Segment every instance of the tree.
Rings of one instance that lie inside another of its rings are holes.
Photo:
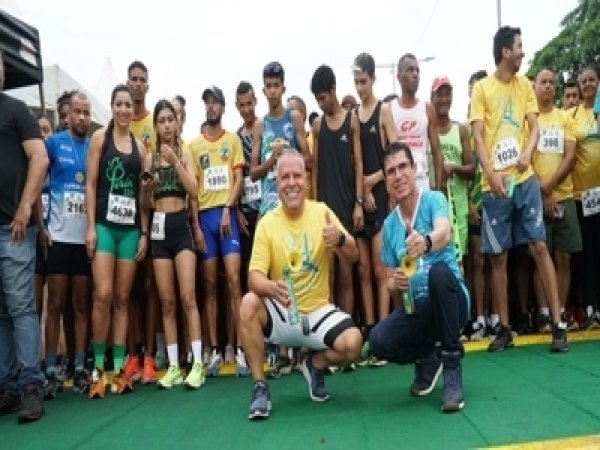
[[[576,78],[582,69],[588,66],[598,67],[600,62],[600,0],[579,0],[579,5],[565,16],[561,23],[562,30],[540,50],[536,52],[527,73],[528,76],[535,76],[542,68],[546,67],[554,69],[558,77],[556,100],[562,97],[563,86],[566,81]]]

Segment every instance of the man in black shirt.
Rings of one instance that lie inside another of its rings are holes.
[[[19,423],[40,419],[43,413],[43,386],[44,378],[39,366],[40,331],[34,295],[34,278],[36,230],[31,219],[32,208],[39,197],[48,165],[48,160],[37,122],[25,104],[3,93],[4,77],[4,59],[0,51],[0,149],[2,160],[0,169],[0,414],[17,411],[20,403]]]

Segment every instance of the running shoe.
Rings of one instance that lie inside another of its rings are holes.
[[[174,365],[170,365],[165,374],[157,383],[159,388],[167,389],[171,389],[175,385],[180,385],[183,381],[181,374],[181,371],[179,367]]]

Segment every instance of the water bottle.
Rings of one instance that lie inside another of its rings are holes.
[[[414,301],[422,301],[428,297],[428,280],[429,270],[431,266],[428,261],[424,258],[420,257],[417,264],[417,268],[414,274],[410,279],[411,293]]]
[[[300,316],[298,311],[297,302],[295,294],[293,287],[293,283],[291,277],[289,273],[284,275],[284,280],[287,286],[288,291],[288,295],[290,299],[291,303],[288,314],[288,319],[290,324],[293,325],[298,324],[300,320]]]

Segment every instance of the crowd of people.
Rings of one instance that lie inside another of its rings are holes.
[[[555,106],[557,75],[552,68],[543,68],[532,81],[518,74],[524,54],[519,28],[503,27],[494,36],[495,73],[475,72],[469,80],[470,107],[466,118],[452,118],[453,82],[445,76],[435,77],[426,99],[417,96],[421,74],[417,57],[408,53],[399,58],[397,74],[402,93],[379,100],[374,96],[375,60],[366,52],[355,57],[352,72],[357,93],[339,100],[334,71],[324,64],[315,70],[309,85],[322,113],[307,114],[304,99],[294,95],[285,100],[285,70],[279,62],[268,62],[261,75],[268,111],[261,119],[256,112],[258,92],[246,81],[239,82],[234,100],[242,122],[238,130],[224,130],[221,121],[226,102],[223,90],[213,85],[201,92],[207,114],[198,138],[184,143],[185,100],[181,95],[158,101],[152,112],[146,106],[150,70],[138,60],[127,69],[127,82],[114,87],[110,101],[112,117],[108,125],[91,133],[91,103],[83,91],[65,93],[57,105],[58,123],[55,132],[46,116],[35,120],[24,104],[0,93],[0,146],[7,155],[0,171],[0,414],[18,411],[19,422],[38,420],[43,414],[43,399],[55,398],[70,377],[75,391],[100,400],[108,387],[116,395],[133,391],[134,382],[155,383],[164,390],[182,384],[195,391],[227,365],[253,380],[249,419],[267,418],[272,403],[266,376],[276,378],[299,367],[307,381],[310,398],[318,403],[330,399],[324,375],[333,368],[350,372],[358,365],[414,364],[415,376],[409,392],[416,397],[430,394],[443,373],[442,412],[460,411],[464,405],[462,374],[463,340],[490,338],[489,352],[513,348],[513,325],[520,334],[534,329],[551,333],[551,352],[568,351],[567,330],[599,327],[600,213],[600,137],[598,133],[597,70],[589,66],[565,85],[561,109]],[[532,278],[537,312],[532,318],[528,290]],[[62,327],[67,343],[64,355],[57,354]],[[41,329],[45,330],[43,370],[39,358]],[[509,321],[509,297],[514,300],[516,314]]]

